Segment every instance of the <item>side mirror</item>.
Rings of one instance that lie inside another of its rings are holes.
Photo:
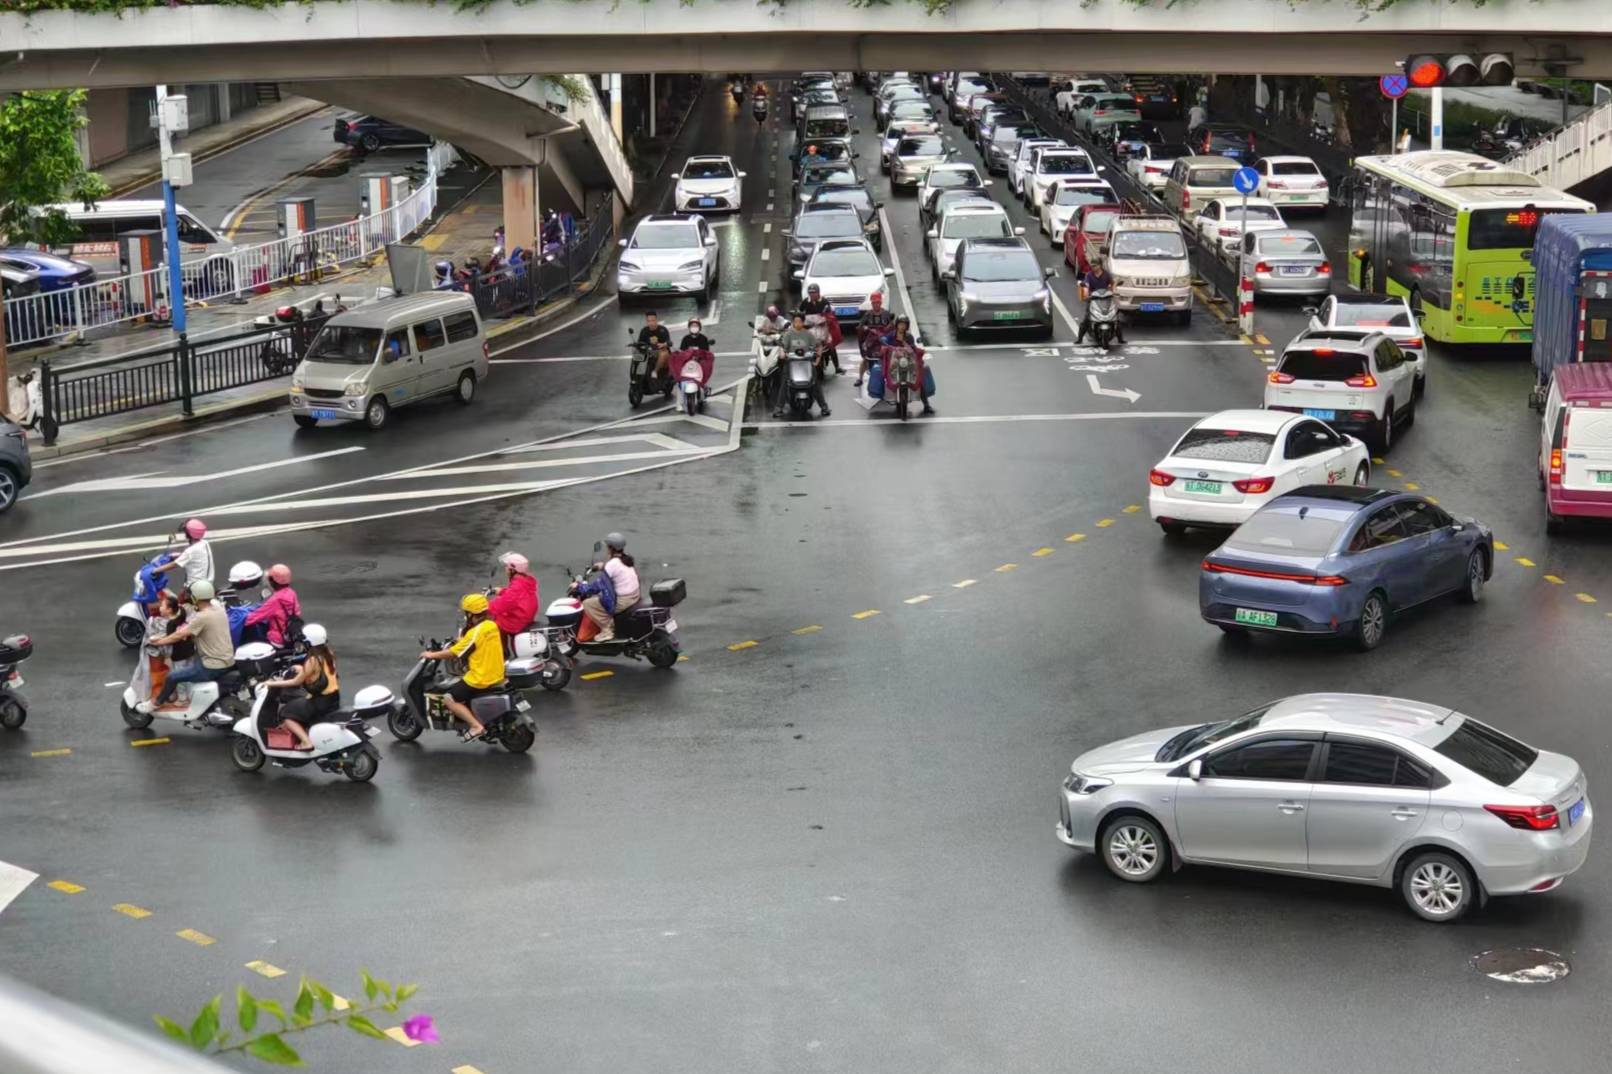
[[[883,270],[883,276],[889,277],[894,275],[894,269],[891,267],[884,267]]]
[[[792,277],[797,280],[804,280],[805,276],[804,270],[797,270],[792,273]]]
[[[956,272],[952,269],[948,269],[941,272],[940,275],[941,279],[946,280],[956,280]]]
[[[747,172],[742,170],[737,173],[739,178],[743,179],[747,176]]]
[[[781,229],[780,233],[782,236],[787,238],[792,237],[792,229],[786,229]]]
[[[1188,778],[1194,781],[1199,781],[1202,777],[1203,764],[1201,759],[1194,759],[1187,765],[1187,774]]]
[[[704,245],[708,247],[714,247],[718,245],[718,242],[715,236],[705,238]]]
[[[1017,226],[1012,229],[1016,236],[1021,236],[1026,233],[1026,229],[1021,226]]]
[[[619,239],[617,245],[621,248],[626,248],[628,244],[628,239]]]
[[[925,232],[926,238],[933,239],[938,239],[938,228],[931,228]]]
[[[994,179],[985,179],[982,184],[982,186],[987,187],[993,186],[995,181]]]
[[[1307,315],[1313,317],[1318,317],[1319,313],[1318,307],[1310,306],[1306,306],[1302,308],[1302,312]]]
[[[880,201],[875,201],[873,204],[873,208],[876,210],[884,208],[884,202]]]

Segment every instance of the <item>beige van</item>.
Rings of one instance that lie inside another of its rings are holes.
[[[1233,184],[1234,177],[1240,166],[1238,162],[1227,157],[1215,155],[1196,155],[1179,158],[1175,160],[1161,196],[1167,208],[1183,217],[1196,212],[1208,201],[1217,198],[1239,196]]]
[[[396,298],[336,315],[324,325],[293,373],[290,400],[295,424],[307,429],[322,420],[363,421],[373,430],[384,426],[392,409],[435,395],[452,394],[461,405],[470,403],[489,368],[487,344],[472,296],[458,292],[431,292]]]
[[[1114,281],[1114,295],[1119,309],[1135,313],[1167,313],[1179,324],[1190,324],[1192,299],[1191,284],[1192,272],[1180,222],[1171,217],[1160,215],[1119,215],[1111,224],[1104,258]]]

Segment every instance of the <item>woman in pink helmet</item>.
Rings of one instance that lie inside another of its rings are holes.
[[[289,567],[283,564],[273,564],[266,574],[272,590],[269,596],[245,618],[244,626],[249,627],[259,624],[265,624],[267,640],[277,648],[284,648],[292,639],[287,636],[291,618],[301,619],[300,601],[291,586],[292,576]]]
[[[537,579],[530,573],[530,564],[525,556],[512,551],[501,554],[499,561],[506,569],[508,580],[506,586],[496,590],[489,602],[489,614],[506,638],[524,630],[536,619],[539,603]]]
[[[190,518],[181,527],[189,544],[167,564],[154,568],[154,572],[167,572],[182,568],[184,572],[186,590],[198,581],[212,582],[214,571],[210,544],[206,539],[207,528],[204,522],[198,518]]]

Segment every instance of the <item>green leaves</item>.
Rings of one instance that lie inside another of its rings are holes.
[[[257,1021],[258,1007],[256,999],[242,986],[238,986],[237,993],[238,1020],[240,1028],[243,1032],[250,1032],[254,1030]]]
[[[305,1065],[300,1055],[277,1034],[270,1033],[255,1038],[247,1043],[244,1050],[255,1058],[270,1064],[288,1066],[301,1066]]]
[[[88,123],[81,110],[86,96],[83,90],[20,93],[0,100],[0,235],[19,242],[30,236],[48,244],[70,239],[77,228],[60,212],[39,213],[40,208],[62,202],[96,200],[106,194],[108,188],[98,175],[85,169],[77,147],[76,132]]]
[[[346,1018],[345,1023],[348,1027],[363,1035],[376,1039],[385,1040],[389,1039],[387,1035],[366,1018],[360,1015],[351,1015]]]
[[[154,1015],[154,1022],[171,1037],[182,1044],[190,1045],[189,1036],[184,1028],[172,1020],[161,1015]]]
[[[222,997],[215,995],[202,1009],[191,1024],[188,1034],[190,1044],[199,1051],[212,1043],[219,1029],[219,1013]]]
[[[315,998],[312,990],[309,986],[307,978],[303,977],[299,983],[298,995],[293,1008],[292,1015],[294,1021],[300,1027],[305,1027],[311,1022]]]

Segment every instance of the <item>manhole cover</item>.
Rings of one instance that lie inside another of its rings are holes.
[[[1572,970],[1564,956],[1545,949],[1529,947],[1508,947],[1483,952],[1473,958],[1472,963],[1474,968],[1492,979],[1507,983],[1526,984],[1549,983],[1565,978]]]

